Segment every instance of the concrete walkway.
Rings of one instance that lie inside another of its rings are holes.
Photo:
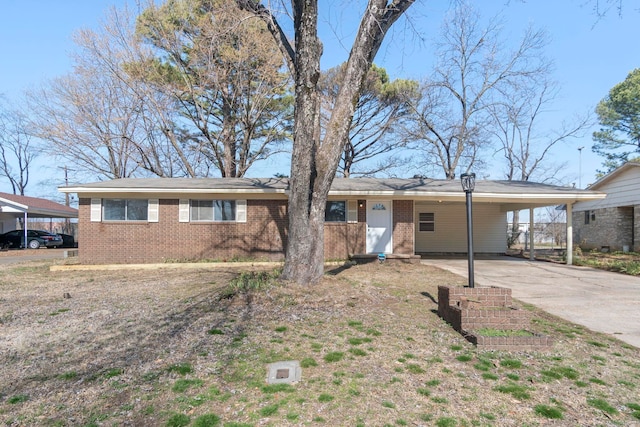
[[[640,348],[640,278],[590,268],[524,260],[519,258],[501,257],[500,258],[474,260],[475,286],[495,286],[511,288],[513,297],[526,303],[532,304],[550,313],[577,324],[585,326],[591,330],[610,334],[627,343]],[[439,267],[467,278],[468,269],[467,258],[462,259],[422,259],[422,263]]]

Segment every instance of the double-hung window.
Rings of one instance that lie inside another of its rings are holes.
[[[105,221],[147,221],[148,219],[149,201],[146,199],[102,199],[102,219]]]
[[[329,201],[326,203],[325,216],[325,222],[346,222],[347,218],[346,203],[345,201]]]
[[[586,225],[591,223],[589,222],[591,222],[595,221],[596,217],[595,211],[592,211],[589,210],[585,211],[585,217],[584,224]]]
[[[435,232],[435,213],[426,213],[422,212],[424,213],[419,213],[419,232]]]
[[[190,220],[195,222],[200,221],[213,221],[220,222],[231,221],[236,222],[236,200],[191,200]]]
[[[179,222],[231,222],[242,223],[247,222],[247,200],[204,199],[179,199]]]

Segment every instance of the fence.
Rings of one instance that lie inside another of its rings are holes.
[[[533,231],[534,233],[534,244],[539,247],[562,248],[566,248],[566,223],[562,222],[549,222],[545,223],[535,223]],[[507,236],[510,247],[515,247],[528,246],[529,242],[529,223],[519,223],[517,228],[514,231],[511,223],[507,225]]]

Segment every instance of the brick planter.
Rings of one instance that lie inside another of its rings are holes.
[[[546,349],[552,346],[552,340],[548,337],[536,335],[530,336],[516,336],[490,337],[477,335],[474,331],[484,328],[500,330],[528,330],[531,320],[530,313],[514,307],[512,303],[511,290],[507,288],[489,287],[473,288],[438,286],[438,314],[469,341],[476,345],[480,349],[507,350],[539,350]]]
[[[538,335],[524,337],[520,336],[494,337],[480,336],[471,333],[464,336],[468,341],[476,345],[478,349],[485,350],[523,351],[535,351],[548,349],[552,347],[553,343],[552,339],[550,337]]]

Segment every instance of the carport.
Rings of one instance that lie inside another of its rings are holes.
[[[4,233],[15,228],[16,220],[21,218],[24,224],[28,224],[28,218],[71,219],[78,217],[78,210],[74,208],[51,201],[47,199],[3,193],[0,192],[0,232]],[[25,241],[27,240],[26,235],[27,228],[25,225]]]

